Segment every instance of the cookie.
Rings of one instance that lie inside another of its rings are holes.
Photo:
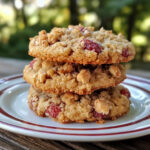
[[[133,59],[135,54],[135,49],[132,43],[127,40],[120,34],[116,35],[111,32],[113,31],[108,31],[102,28],[98,31],[94,31],[94,27],[85,27],[81,25],[76,25],[78,26],[70,26],[67,28],[53,28],[50,33],[46,33],[46,31],[44,30],[40,31],[38,36],[36,36],[32,38],[30,38],[29,49],[29,55],[36,57],[43,58],[41,59],[46,60],[60,62],[76,63],[83,64],[110,64],[123,62],[127,62]]]
[[[36,58],[30,64],[25,67],[24,72],[24,79],[35,87],[39,89],[48,93],[56,93],[56,94],[68,92],[72,92],[81,95],[86,94],[90,94],[94,91],[98,89],[112,87],[116,86],[126,78],[125,68],[121,65],[120,64],[106,65],[85,65],[75,64],[63,63],[44,61],[42,59]]]
[[[102,123],[106,120],[114,120],[119,117],[120,117],[128,112],[130,107],[130,99],[129,101],[130,94],[128,90],[122,86],[117,86],[117,87],[106,89],[102,89],[98,91],[94,92],[90,95],[79,95],[71,93],[58,94],[47,94],[40,91],[31,87],[30,88],[28,96],[28,104],[30,108],[34,111],[36,115],[43,117],[49,117],[61,123],[78,122],[82,123],[86,121],[91,122],[95,122]]]

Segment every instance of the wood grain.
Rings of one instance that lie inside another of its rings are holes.
[[[109,142],[86,142],[88,143],[82,142],[74,142],[58,141],[48,140],[36,138],[34,138],[26,136],[13,133],[0,129],[0,150],[52,150],[50,149],[55,150],[149,150],[150,148],[150,135],[134,139],[128,140],[119,141]]]
[[[69,150],[73,149],[68,147],[69,146],[65,146],[60,143],[55,141],[45,140],[37,138],[34,138],[30,137],[17,134],[16,134],[0,129],[0,141],[4,141],[7,143],[2,145],[6,148],[7,148],[7,144],[8,142],[10,146],[11,145],[14,149],[15,147],[19,149],[19,148],[25,150],[31,149],[40,150],[47,150],[51,149],[55,150],[59,150],[66,149],[64,150]]]

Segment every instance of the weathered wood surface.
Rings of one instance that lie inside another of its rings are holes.
[[[110,142],[83,142],[81,143],[77,142],[73,142],[57,141],[49,140],[34,138],[17,134],[16,134],[0,129],[0,149],[3,150],[64,150],[62,149],[67,150],[149,150],[150,148],[150,135],[138,138],[127,140],[118,141]]]
[[[88,143],[82,142],[83,143],[76,142],[56,141],[51,140],[47,140],[35,138],[30,137],[13,133],[0,129],[0,150],[64,150],[113,150],[150,150],[150,135],[138,138],[126,140],[111,142],[86,142]],[[1,59],[0,57],[0,78],[3,77],[14,74],[21,73],[23,69],[24,65],[29,63],[29,61],[25,61],[9,59]],[[144,72],[139,70],[135,71],[131,70],[127,72],[134,75],[142,76],[148,78],[150,78],[150,72]]]

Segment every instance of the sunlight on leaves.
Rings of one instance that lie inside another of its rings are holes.
[[[135,35],[134,37],[133,35],[132,41],[135,45],[139,46],[143,46],[147,44],[148,41],[147,40],[146,36],[142,35]]]
[[[101,25],[100,24],[100,20],[99,20],[97,15],[95,14],[97,13],[91,12],[93,13],[88,13],[83,16],[83,21],[86,26],[92,25],[97,26]]]
[[[141,29],[144,31],[147,31],[149,29],[150,31],[150,16],[145,19],[144,20],[141,25]]]

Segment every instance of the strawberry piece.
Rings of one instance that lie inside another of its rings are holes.
[[[122,52],[122,56],[124,57],[128,57],[130,55],[129,52],[128,48],[125,48]]]
[[[46,115],[47,113],[49,117],[50,116],[54,118],[56,118],[61,111],[60,107],[58,107],[60,106],[53,103],[51,103],[50,106],[49,105],[45,112]]]
[[[81,26],[79,28],[81,32],[84,32],[85,30],[85,28]]]
[[[97,53],[101,53],[103,48],[102,47],[101,45],[90,40],[86,39],[82,40],[84,41],[84,49],[86,49],[91,51],[95,51]]]
[[[33,70],[33,66],[36,61],[35,59],[30,62],[30,66]]]
[[[120,92],[121,94],[126,96],[127,98],[131,98],[129,97],[131,96],[129,90],[124,88],[124,90],[123,88]]]
[[[107,114],[99,113],[94,110],[93,111],[93,115],[95,118],[102,119],[109,119],[109,117],[110,119],[109,114]]]
[[[33,111],[34,105],[33,103],[36,101],[33,99],[31,99],[31,108]]]

